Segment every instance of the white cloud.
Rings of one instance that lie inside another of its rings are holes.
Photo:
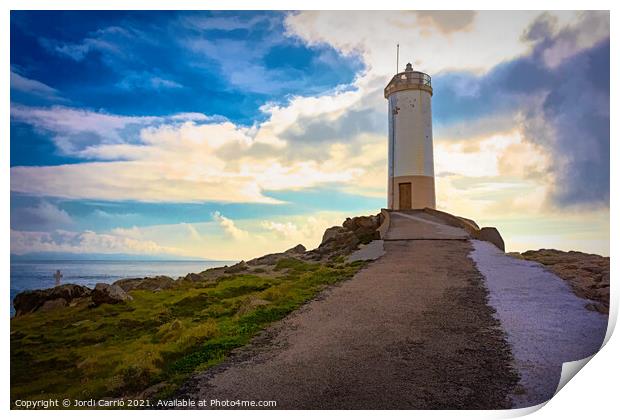
[[[275,232],[279,237],[284,238],[293,238],[297,237],[300,233],[297,225],[291,222],[281,223],[283,222],[267,221],[262,221],[261,226],[268,230]]]
[[[104,57],[108,55],[122,57],[126,55],[123,47],[127,42],[127,40],[137,38],[145,41],[145,35],[130,27],[126,27],[110,26],[112,27],[103,28],[91,33],[88,37],[77,43],[66,43],[54,40],[43,38],[39,40],[42,45],[50,51],[60,55],[68,57],[76,61],[83,61],[91,51],[99,51],[103,53]]]
[[[319,245],[325,230],[329,227],[341,224],[347,216],[343,213],[324,213],[306,217],[298,217],[286,219],[268,220],[261,221],[257,229],[261,228],[267,231],[269,235],[274,235],[277,239],[285,242],[291,245],[301,243],[310,249]]]
[[[322,149],[330,157],[323,161],[311,160],[300,154],[293,160],[288,158],[287,142],[277,135],[294,124],[296,118],[315,115],[318,109],[308,105],[312,98],[297,98],[285,110],[273,107],[269,111],[274,117],[258,127],[236,126],[229,122],[212,122],[208,117],[185,114],[165,119],[158,117],[129,117],[78,110],[64,107],[45,108],[12,107],[12,117],[57,134],[54,141],[67,155],[93,159],[104,159],[110,161],[39,167],[14,167],[11,171],[11,191],[31,194],[72,198],[84,198],[114,200],[168,201],[177,202],[204,201],[276,203],[278,201],[263,195],[263,190],[299,189],[329,183],[346,183],[364,174],[364,167],[352,167],[347,162],[347,157],[338,155],[338,144]],[[336,112],[342,112],[347,106],[349,93],[338,93],[329,102],[337,102],[339,106],[331,105]],[[131,128],[137,133],[131,143],[123,142],[124,136]],[[261,148],[269,147],[269,153],[261,152]]]
[[[150,254],[178,254],[178,249],[173,247],[162,247],[152,241],[136,239],[116,233],[96,233],[92,231],[77,232],[61,230],[50,232],[31,232],[11,230],[11,253],[19,255],[32,252],[60,252],[83,253],[109,253]]]
[[[60,106],[54,106],[49,108],[37,107],[30,107],[11,103],[11,119],[30,124],[38,129],[53,133],[55,143],[61,153],[69,155],[79,155],[84,148],[91,145],[122,144],[132,140],[123,135],[121,131],[132,125],[144,125],[154,123],[158,119],[154,117],[136,117],[116,115]]]
[[[249,233],[246,231],[237,227],[232,219],[230,219],[222,215],[220,212],[217,211],[213,213],[213,218],[224,230],[232,239],[239,240],[244,240],[249,237]]]
[[[420,16],[415,12],[391,11],[357,11],[329,12],[306,11],[289,15],[286,22],[289,33],[299,37],[311,45],[326,43],[346,54],[361,52],[371,74],[386,76],[394,74],[396,44],[401,43],[401,64],[412,61],[416,67],[431,74],[450,69],[464,69],[484,72],[500,62],[513,58],[527,51],[528,45],[520,41],[520,35],[527,26],[539,13],[525,11],[507,12],[478,12],[472,17],[469,12],[443,12],[443,18],[439,13]]]
[[[117,85],[119,87],[123,89],[130,90],[140,89],[145,90],[155,90],[176,89],[183,88],[183,85],[173,80],[156,75],[149,72],[133,72],[135,73],[130,73],[121,80]]]
[[[60,101],[64,101],[59,92],[55,89],[39,81],[27,78],[14,71],[10,71],[10,85],[11,89],[22,92],[42,98],[50,100]]]

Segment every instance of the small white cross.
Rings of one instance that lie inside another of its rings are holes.
[[[63,275],[60,270],[57,270],[55,274],[54,273],[55,282],[55,286],[59,286],[60,284],[60,282],[63,277]]]

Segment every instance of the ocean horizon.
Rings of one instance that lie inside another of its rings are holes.
[[[210,268],[233,264],[236,261],[188,260],[17,260],[11,259],[10,283],[11,315],[14,315],[13,300],[18,293],[28,290],[44,289],[54,287],[55,285],[54,273],[59,269],[63,275],[61,284],[78,284],[92,288],[97,283],[110,283],[123,278],[133,278],[160,275],[165,275],[175,279],[192,272],[197,273]]]

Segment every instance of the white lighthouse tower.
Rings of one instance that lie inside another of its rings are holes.
[[[435,198],[432,125],[431,99],[433,92],[430,75],[414,70],[409,62],[404,72],[398,73],[393,77],[384,90],[385,99],[388,99],[389,125],[388,180],[388,209],[399,210],[429,208],[435,208],[436,203]]]

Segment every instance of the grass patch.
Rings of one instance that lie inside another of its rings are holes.
[[[73,398],[82,399],[132,396],[150,386],[162,382],[167,383],[166,392],[171,392],[194,372],[221,363],[234,348],[244,345],[257,333],[271,323],[282,318],[313,297],[326,286],[351,277],[363,263],[325,265],[305,262],[294,258],[287,258],[279,261],[275,268],[277,275],[269,276],[242,274],[223,277],[216,282],[200,283],[182,282],[177,288],[156,292],[138,290],[132,291],[133,301],[117,305],[103,305],[93,309],[82,306],[26,315],[11,321],[11,400],[22,399]]]

